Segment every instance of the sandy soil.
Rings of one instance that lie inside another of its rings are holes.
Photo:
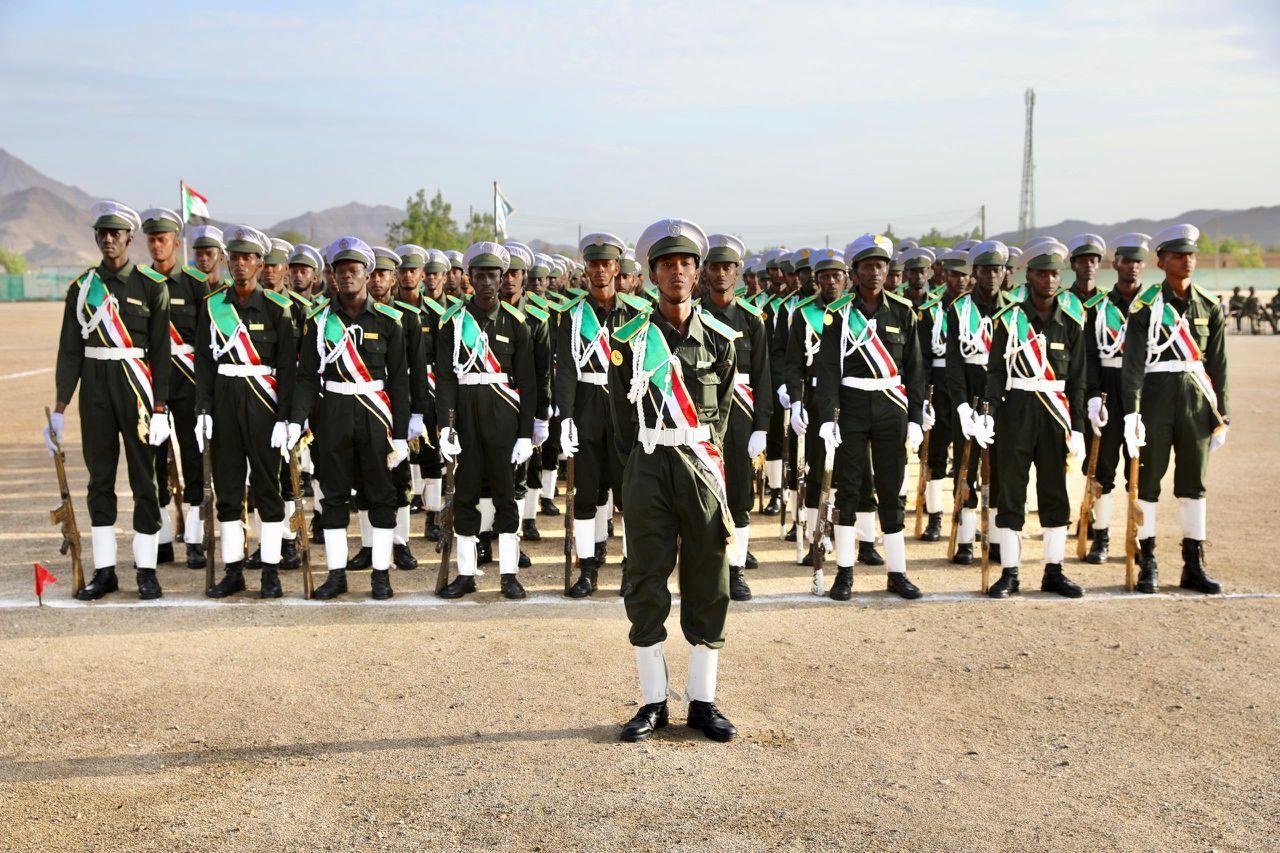
[[[1078,603],[1032,594],[1004,603],[976,597],[978,573],[945,564],[945,544],[909,544],[910,572],[928,595],[913,605],[885,596],[882,575],[859,568],[855,601],[845,606],[807,595],[808,579],[770,520],[758,518],[753,530],[762,567],[749,575],[757,600],[733,608],[717,698],[744,734],[734,745],[716,745],[683,727],[683,708],[673,702],[673,726],[642,746],[616,743],[618,725],[634,712],[637,690],[624,613],[616,596],[618,540],[596,600],[570,603],[559,596],[560,519],[542,519],[526,603],[503,602],[491,571],[473,601],[446,605],[428,593],[435,572],[421,539],[414,545],[424,568],[394,574],[396,600],[374,604],[359,573],[344,604],[302,604],[298,573],[285,574],[286,600],[208,605],[197,592],[203,573],[162,567],[163,601],[138,603],[127,567],[120,593],[92,606],[69,601],[70,573],[46,514],[57,496],[50,463],[39,444],[40,407],[51,399],[58,305],[0,305],[0,383],[8,404],[0,440],[0,752],[0,847],[7,850],[116,849],[377,849],[487,847],[530,849],[955,848],[1273,849],[1280,845],[1280,588],[1267,547],[1280,507],[1272,493],[1278,452],[1264,440],[1277,422],[1280,340],[1231,338],[1234,432],[1211,466],[1210,561],[1232,597],[1126,596],[1120,566],[1067,568],[1091,593]],[[1159,523],[1163,580],[1177,583],[1176,506],[1166,498]],[[31,606],[31,561],[43,560],[61,579],[42,610]],[[688,654],[672,619],[672,686],[683,687]],[[73,486],[83,525],[83,470],[72,447]],[[1036,587],[1038,544],[1025,547],[1024,576]]]

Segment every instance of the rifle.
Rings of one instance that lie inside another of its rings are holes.
[[[563,573],[564,591],[568,593],[572,585],[572,567],[574,556],[576,551],[573,520],[575,499],[575,456],[568,456],[566,464],[566,506],[564,516],[565,541],[564,550],[564,569]]]
[[[308,599],[312,597],[314,587],[310,555],[310,539],[306,524],[304,500],[301,488],[301,473],[300,469],[301,453],[305,442],[299,441],[289,453],[289,474],[295,497],[295,509],[289,520],[290,529],[295,533],[295,538],[298,544],[304,583],[304,598]]]
[[[796,534],[796,563],[801,564],[803,560],[804,550],[803,510],[806,492],[807,470],[805,447],[805,435],[797,434],[797,454],[796,475],[797,487],[794,511],[794,526]]]
[[[1138,527],[1144,522],[1144,513],[1138,501],[1138,484],[1140,465],[1139,455],[1135,454],[1129,461],[1129,474],[1128,507],[1125,544],[1126,562],[1125,587],[1129,592],[1135,588],[1135,563],[1138,549],[1137,536]]]
[[[822,480],[822,500],[812,537],[811,552],[813,568],[811,591],[816,596],[824,596],[823,572],[827,550],[825,540],[831,528],[831,519],[834,509],[833,468],[834,470],[834,457],[828,465],[824,465]],[[840,421],[840,409],[838,405],[834,407],[832,419],[838,431]]]
[[[980,467],[981,485],[980,490],[979,525],[981,540],[981,575],[982,591],[985,595],[989,588],[989,522],[990,496],[990,476],[991,468],[989,447],[983,447],[980,452]],[[989,409],[989,404],[984,401],[981,413],[987,416]]]
[[[787,488],[789,467],[788,462],[788,453],[790,445],[788,432],[789,420],[789,415],[784,411],[783,417],[781,459],[782,475],[782,498],[779,516],[779,538],[785,540],[786,529],[785,524],[788,515],[787,508]]]
[[[915,535],[918,540],[923,535],[926,512],[925,501],[926,486],[928,479],[928,459],[932,429],[924,432],[922,444],[919,453],[919,469],[916,493],[915,516]],[[927,392],[925,407],[930,407],[934,388],[930,385]]]
[[[753,466],[755,470],[755,485],[757,496],[757,511],[763,513],[765,505],[764,490],[765,486],[764,479],[764,460],[762,456],[753,461]]]
[[[45,407],[46,420],[48,424],[50,440],[55,447],[54,460],[60,495],[60,506],[50,511],[50,523],[61,528],[63,538],[59,548],[59,553],[64,555],[70,553],[72,569],[72,593],[78,593],[85,586],[81,553],[81,543],[65,469],[65,456],[56,432],[52,426],[50,409]]]
[[[434,547],[442,555],[436,580],[435,591],[437,595],[447,585],[449,576],[449,562],[454,541],[454,510],[456,455],[447,464],[443,488],[442,507],[437,516],[437,520],[441,533]],[[449,410],[447,429],[454,430],[456,416],[454,410]]]
[[[183,503],[183,485],[181,480],[177,458],[178,450],[175,438],[171,436],[168,442],[167,466],[168,474],[168,485],[175,507],[177,516],[176,529],[177,537],[182,540],[185,535],[185,515]]]
[[[1088,530],[1091,525],[1093,509],[1096,498],[1101,492],[1101,486],[1096,477],[1096,472],[1100,447],[1101,433],[1096,431],[1091,442],[1090,455],[1087,471],[1085,492],[1081,502],[1076,534],[1077,542],[1077,559],[1084,559],[1087,551]],[[1106,405],[1106,392],[1102,392],[1100,399],[1102,408]]]
[[[962,511],[971,494],[968,475],[974,439],[970,438],[965,444],[962,460],[958,469],[958,475],[954,498],[952,520],[948,548],[948,559],[953,558],[956,550],[958,531]],[[975,410],[978,406],[978,398],[974,396],[971,406]]]
[[[211,441],[206,438],[203,454],[203,491],[201,509],[201,516],[203,524],[203,547],[206,559],[205,572],[205,586],[206,592],[213,587],[215,575],[215,511]]]

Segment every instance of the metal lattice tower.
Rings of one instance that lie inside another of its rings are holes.
[[[1025,93],[1026,118],[1023,165],[1019,211],[1019,230],[1021,239],[1026,240],[1035,228],[1034,167],[1033,154],[1033,115],[1035,100],[1034,89],[1028,88]]]

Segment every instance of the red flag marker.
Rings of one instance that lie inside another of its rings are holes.
[[[58,582],[57,578],[46,569],[40,563],[34,563],[34,573],[35,593],[39,602],[39,606],[43,606],[42,597],[42,593],[47,585]]]

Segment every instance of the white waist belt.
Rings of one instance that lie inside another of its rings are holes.
[[[1007,380],[1006,389],[1018,390],[1043,393],[1061,393],[1065,391],[1065,380],[1049,380],[1038,378],[1015,377],[1011,376]]]
[[[374,380],[366,382],[354,382],[330,380],[326,380],[323,387],[327,391],[344,395],[356,395],[382,391],[385,383],[381,380]]]
[[[903,384],[900,377],[867,378],[861,377],[847,377],[841,378],[841,384],[846,387],[867,391],[881,391],[899,387]]]
[[[497,384],[507,382],[508,377],[506,373],[467,373],[458,377],[458,384],[464,386]]]
[[[741,373],[735,373],[734,378],[734,383],[739,384],[750,385],[750,378],[749,374]]]
[[[608,382],[607,374],[598,372],[584,372],[578,376],[578,381],[599,386],[606,386]]]
[[[981,366],[986,367],[989,361],[989,353],[981,353],[981,354],[970,356],[966,356],[964,360],[966,364]]]
[[[1121,368],[1123,365],[1123,356],[1113,356],[1115,357],[1103,358],[1100,359],[1100,366],[1106,368]]]
[[[194,352],[194,348],[191,344],[171,344],[171,355],[192,355]]]
[[[254,365],[225,363],[217,365],[217,371],[219,375],[235,377],[265,376],[274,375],[274,369],[267,365]]]
[[[1199,361],[1177,360],[1166,360],[1145,365],[1145,373],[1198,373],[1204,370],[1203,362]]]
[[[134,347],[125,348],[111,347],[98,347],[85,347],[84,356],[91,360],[120,360],[145,357],[145,352],[142,348]]]
[[[639,436],[641,443],[647,445],[680,446],[690,445],[710,439],[710,428],[704,424],[694,428],[684,429],[671,429],[640,427]]]
[[[933,358],[931,362],[932,367],[946,367],[946,361],[945,356],[941,358]]]

